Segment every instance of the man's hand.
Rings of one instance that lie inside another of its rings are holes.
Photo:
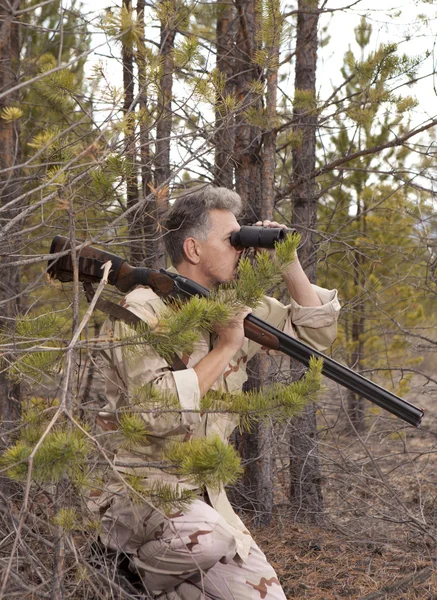
[[[308,279],[300,263],[297,253],[295,253],[294,259],[286,271],[284,272],[283,277],[290,294],[293,299],[302,306],[319,306],[322,304],[320,300]],[[267,220],[256,222],[257,226],[286,228],[288,226]],[[275,250],[268,250],[273,258],[275,255]]]
[[[289,228],[286,225],[277,223],[278,222],[273,222],[269,220],[265,220],[263,221],[259,221],[255,223],[255,226],[261,227],[262,226],[267,227],[271,227],[285,229]]]
[[[252,312],[252,309],[245,307],[238,312],[225,326],[215,328],[215,331],[218,337],[217,347],[227,348],[234,353],[238,352],[244,344],[244,320],[246,316]]]
[[[284,229],[288,229],[288,227],[287,226],[283,224],[279,224],[278,222],[267,220],[263,220],[265,221],[259,221],[255,223],[255,226],[260,227],[277,228]],[[275,256],[275,249],[267,249],[267,250],[272,258]],[[295,260],[297,260],[297,254],[295,254]],[[255,250],[259,250],[256,247]]]
[[[215,330],[218,336],[218,340],[215,346],[194,368],[198,378],[199,388],[201,397],[209,390],[214,383],[223,373],[236,353],[240,350],[244,342],[244,319],[252,310],[249,308],[245,307],[236,314],[225,326],[216,328]]]

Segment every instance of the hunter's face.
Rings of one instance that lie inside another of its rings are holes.
[[[230,242],[230,237],[233,232],[239,231],[240,227],[233,213],[227,210],[212,210],[209,214],[210,222],[211,226],[209,231],[207,240],[200,242],[202,251],[201,258],[201,267],[206,278],[211,283],[208,287],[212,288],[219,284],[233,280],[236,276],[238,263],[242,250],[234,248]]]

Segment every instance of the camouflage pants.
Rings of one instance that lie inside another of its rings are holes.
[[[195,500],[190,506],[175,514],[166,516],[148,504],[131,503],[125,496],[114,500],[103,517],[101,538],[104,544],[112,550],[120,550],[128,554],[140,573],[147,590],[162,600],[287,600],[275,572],[260,549],[252,539],[248,560],[244,563],[238,555],[232,527],[211,506],[200,500]]]

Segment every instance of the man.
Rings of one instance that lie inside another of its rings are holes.
[[[229,392],[240,391],[246,378],[246,363],[261,347],[244,337],[243,320],[250,310],[241,310],[226,326],[216,329],[213,345],[209,333],[205,332],[190,357],[185,357],[186,369],[173,371],[165,360],[151,350],[128,357],[122,347],[115,343],[107,355],[106,383],[108,403],[98,418],[105,446],[114,452],[114,464],[117,472],[141,476],[145,490],[158,481],[195,491],[196,499],[184,509],[170,516],[151,504],[130,499],[120,478],[114,476],[103,494],[99,492],[93,500],[103,515],[101,539],[107,547],[127,553],[141,575],[147,589],[159,598],[191,600],[202,599],[252,599],[283,600],[285,596],[275,573],[232,508],[224,491],[200,490],[191,482],[163,472],[160,468],[138,467],[140,460],[159,462],[162,449],[170,439],[182,441],[216,434],[226,440],[238,422],[232,415],[199,413],[199,399],[211,388]],[[181,274],[210,289],[235,278],[241,251],[230,244],[230,235],[239,229],[237,217],[241,210],[240,196],[226,189],[203,185],[177,199],[168,214],[166,222],[166,244],[173,266]],[[339,305],[335,291],[327,291],[311,284],[296,257],[283,276],[291,297],[290,304],[285,306],[273,298],[267,298],[253,313],[292,336],[298,336],[318,350],[325,349],[335,338]],[[179,413],[141,413],[147,428],[149,445],[125,450],[118,435],[118,411],[128,405],[139,386],[175,394],[183,411]],[[125,297],[124,306],[150,324],[156,323],[163,306],[161,299],[150,289],[139,287]],[[126,327],[123,323],[107,321],[102,334],[120,339]],[[277,223],[265,221],[257,225],[280,227]]]

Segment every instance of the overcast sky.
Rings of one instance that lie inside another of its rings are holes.
[[[319,50],[319,66],[317,76],[317,84],[321,98],[326,97],[335,85],[341,81],[339,72],[343,62],[343,57],[349,46],[354,44],[354,29],[364,14],[374,29],[370,48],[375,49],[382,43],[395,42],[400,44],[399,51],[411,55],[425,57],[427,50],[432,54],[421,64],[420,75],[425,78],[411,90],[405,90],[419,97],[420,105],[415,111],[415,124],[437,115],[437,79],[432,75],[437,61],[436,40],[437,22],[437,6],[432,3],[418,0],[346,0],[327,0],[325,9],[340,9],[321,15],[319,27],[328,26],[330,41],[327,46]],[[122,0],[83,0],[85,8],[96,17],[108,7],[120,4]],[[121,86],[121,68],[117,69],[112,60],[107,73],[113,84]],[[428,23],[418,17],[421,13],[429,19]],[[99,53],[107,54],[109,49],[99,49]],[[96,41],[102,42],[102,36],[98,35]],[[160,33],[157,27],[156,34]],[[95,56],[93,60],[100,58]]]

